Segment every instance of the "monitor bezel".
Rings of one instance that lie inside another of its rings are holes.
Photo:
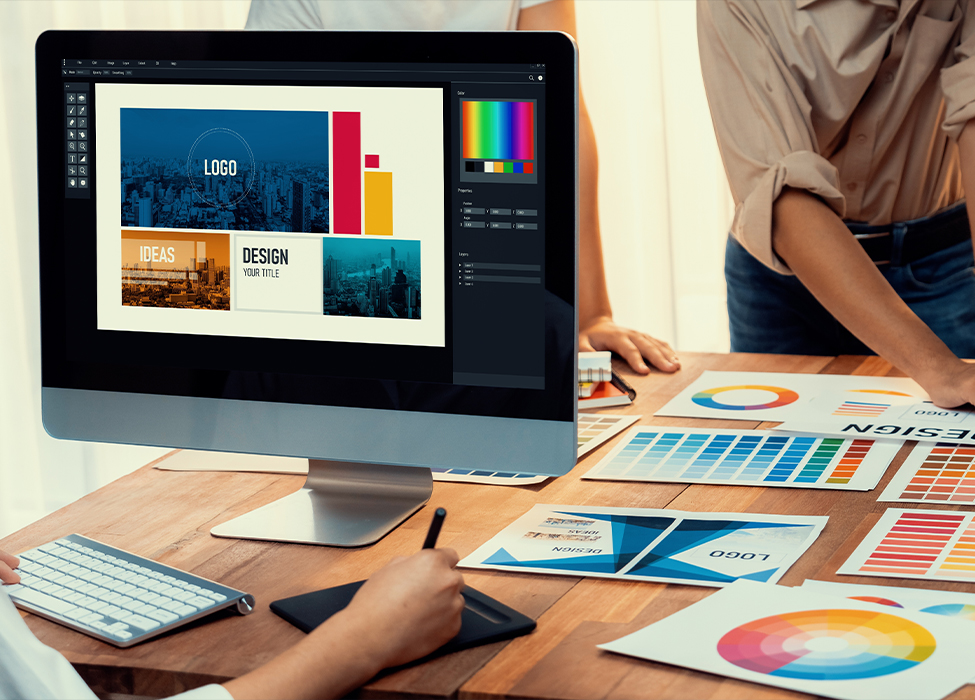
[[[445,413],[430,409],[404,411],[369,404],[347,407],[295,401],[281,402],[223,398],[218,392],[224,373],[213,369],[163,368],[75,359],[67,330],[72,321],[64,311],[70,293],[62,279],[71,250],[63,196],[60,140],[44,137],[61,131],[62,58],[160,55],[175,60],[266,60],[325,61],[330,60],[426,63],[456,63],[458,56],[504,55],[510,63],[546,63],[548,116],[545,122],[549,147],[546,202],[557,192],[577,191],[577,119],[556,119],[552,114],[577,114],[577,51],[568,35],[549,32],[153,32],[53,31],[40,35],[36,47],[39,218],[41,259],[42,411],[48,433],[63,438],[420,466],[498,467],[499,460],[514,471],[555,475],[567,472],[575,462],[575,381],[561,381],[550,397],[553,408],[543,420],[529,415],[485,415],[499,391],[509,391],[517,408],[520,390],[472,387],[464,414]],[[574,231],[574,246],[554,245],[555,235],[546,236],[546,289],[571,307],[573,356],[578,346],[576,265],[566,266],[566,255],[578,259],[578,207],[550,207],[549,231]],[[386,438],[361,442],[346,439],[382,424]]]

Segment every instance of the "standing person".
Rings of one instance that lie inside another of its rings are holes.
[[[698,31],[702,69],[717,138],[737,206],[725,257],[732,351],[835,355],[877,352],[919,382],[938,405],[951,407],[975,400],[975,368],[958,357],[975,358],[975,277],[969,219],[963,195],[975,188],[975,5],[965,0],[802,0],[793,2],[698,1]]]
[[[575,36],[575,12],[572,0],[252,0],[246,28],[261,30],[321,29],[338,30],[556,30]],[[611,350],[622,356],[635,371],[645,375],[650,371],[644,360],[663,371],[672,372],[680,368],[679,360],[668,344],[641,332],[619,326],[613,321],[604,272],[598,219],[597,196],[598,165],[595,138],[585,105],[580,95],[579,133],[580,183],[579,343],[580,351]]]

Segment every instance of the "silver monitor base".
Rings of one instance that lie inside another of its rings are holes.
[[[429,468],[421,468],[310,459],[307,479],[301,490],[213,528],[211,534],[218,537],[275,541],[348,547],[368,545],[376,542],[418,510],[428,501],[432,493],[432,475]]]

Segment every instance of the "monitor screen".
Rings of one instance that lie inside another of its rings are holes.
[[[59,437],[420,467],[471,467],[555,475],[571,470],[575,453],[576,253],[576,58],[572,39],[558,33],[47,32],[36,43],[42,307],[43,417],[48,432]]]

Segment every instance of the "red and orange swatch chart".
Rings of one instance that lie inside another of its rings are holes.
[[[361,112],[334,112],[332,116],[332,172],[331,183],[332,233],[393,236],[393,173],[380,171],[380,154],[362,154]]]
[[[920,443],[912,451],[878,500],[885,501],[975,504],[975,443]]]
[[[839,574],[964,581],[975,581],[975,526],[971,523],[975,514],[950,511],[888,509],[850,557],[838,571]]]

